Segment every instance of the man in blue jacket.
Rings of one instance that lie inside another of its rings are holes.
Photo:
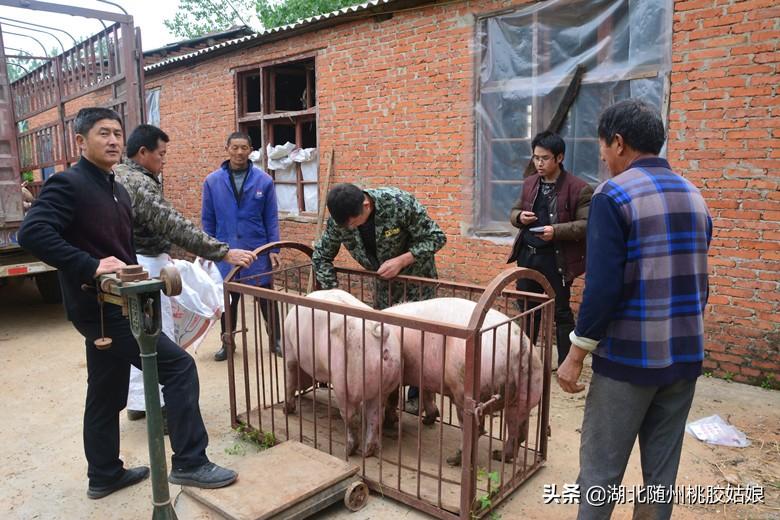
[[[249,136],[241,132],[234,132],[227,138],[226,149],[229,159],[223,162],[219,169],[209,174],[204,183],[202,198],[202,226],[205,232],[233,248],[252,250],[279,239],[278,209],[273,180],[270,176],[249,161],[252,145]],[[277,251],[258,257],[254,263],[239,273],[239,278],[249,278],[244,282],[263,287],[271,287],[273,278],[269,275],[253,277],[268,272],[279,265],[279,255]],[[260,300],[260,306],[269,340],[277,353],[281,353],[280,340],[280,322],[278,306],[266,300]],[[240,295],[232,293],[230,298],[231,330],[235,330]],[[219,362],[227,358],[227,347],[223,340],[222,346],[213,358]],[[223,260],[217,265],[223,277],[227,276],[233,266]],[[227,331],[224,314],[221,321],[222,334]]]
[[[707,253],[712,234],[712,222],[703,197],[694,185],[670,169],[669,163],[658,155],[666,138],[660,114],[641,101],[628,99],[609,107],[601,116],[598,127],[601,156],[613,177],[596,188],[591,203],[587,233],[587,268],[583,298],[575,330],[571,334],[572,348],[557,373],[561,389],[572,394],[585,389],[579,382],[585,356],[592,352],[593,375],[587,397],[581,434],[579,486],[581,495],[578,519],[609,519],[615,504],[610,498],[600,503],[590,503],[588,498],[619,486],[638,435],[643,479],[652,503],[634,502],[634,518],[669,519],[672,513],[673,497],[685,426],[704,356],[703,315],[708,295]]]

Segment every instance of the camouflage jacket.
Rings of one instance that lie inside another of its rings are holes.
[[[329,217],[322,237],[316,243],[312,259],[317,279],[323,289],[337,287],[337,281],[333,261],[343,244],[352,257],[366,270],[376,271],[383,262],[408,252],[414,256],[415,262],[401,271],[400,275],[406,275],[430,278],[437,278],[434,254],[446,244],[446,236],[437,224],[429,217],[425,208],[409,193],[396,188],[365,189],[374,202],[374,220],[376,232],[376,263],[368,254],[359,231],[339,226]],[[393,290],[388,294],[388,281],[378,280],[375,286],[375,306],[380,309],[402,301],[427,299],[434,296],[432,287],[421,288],[414,286],[405,287],[399,283],[393,283]]]
[[[152,173],[130,159],[126,160],[114,168],[117,180],[124,186],[130,195],[133,212],[133,235],[136,253],[147,256],[154,256],[169,252],[172,244],[176,245],[193,254],[211,260],[218,261],[222,259],[229,249],[229,245],[212,238],[180,213],[163,197],[161,183]]]

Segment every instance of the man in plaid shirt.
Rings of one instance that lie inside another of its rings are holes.
[[[576,327],[571,336],[573,346],[557,375],[563,391],[574,393],[585,389],[578,383],[585,357],[592,352],[593,376],[587,397],[581,437],[579,486],[585,498],[589,488],[619,487],[637,435],[645,486],[675,486],[685,425],[703,360],[703,314],[708,295],[707,253],[712,234],[712,222],[705,202],[697,187],[671,170],[669,163],[658,155],[665,140],[663,124],[658,112],[639,100],[627,99],[608,108],[600,118],[598,129],[601,157],[614,177],[598,186],[592,198],[587,233],[587,268],[584,293]],[[634,518],[669,519],[672,512],[672,496],[655,503],[635,504]],[[615,502],[599,506],[582,499],[578,519],[610,518]]]

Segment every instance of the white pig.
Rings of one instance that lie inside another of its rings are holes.
[[[366,430],[363,442],[363,454],[368,457],[375,453],[381,441],[381,423],[387,397],[400,383],[400,342],[396,332],[387,327],[382,328],[381,323],[331,312],[329,327],[327,312],[314,309],[314,323],[312,323],[312,308],[291,306],[284,323],[287,399],[285,409],[286,413],[294,413],[296,405],[295,392],[311,386],[313,377],[317,382],[332,383],[336,401],[347,430],[347,454],[352,455],[357,448],[358,414],[361,405],[365,400]],[[311,292],[307,297],[367,309],[371,308],[347,292],[337,289]],[[363,378],[363,341],[365,337],[365,389]],[[330,340],[330,372],[328,368],[328,340]],[[380,396],[380,363],[382,372]]]
[[[483,323],[483,329],[504,323],[496,328],[495,361],[493,365],[493,329],[484,332],[481,337],[481,357],[480,402],[485,402],[498,393],[502,398],[485,409],[483,416],[497,412],[507,405],[505,421],[508,439],[504,445],[503,458],[508,461],[515,457],[520,443],[524,440],[525,426],[531,410],[539,404],[542,392],[543,369],[540,356],[527,337],[514,322],[507,326],[509,317],[491,308]],[[439,334],[424,333],[425,343],[423,362],[421,400],[429,423],[439,414],[431,394],[441,392],[441,375],[444,374],[444,394],[452,399],[462,425],[463,420],[466,344],[464,339],[447,337],[445,367],[441,367],[443,336]],[[476,302],[459,298],[437,298],[423,301],[405,303],[388,308],[382,312],[460,325],[468,324],[476,307]],[[409,328],[404,330],[402,348],[404,365],[403,384],[419,385],[420,380],[420,357],[423,338],[421,331]],[[460,451],[447,461],[455,465],[460,463]],[[509,345],[509,377],[507,378],[507,345]],[[511,341],[507,343],[507,333],[511,328]],[[496,451],[493,456],[500,459],[503,455]],[[517,372],[522,362],[522,374]],[[529,365],[531,374],[529,390]]]

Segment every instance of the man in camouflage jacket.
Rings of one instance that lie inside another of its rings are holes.
[[[354,259],[365,269],[378,272],[379,278],[374,288],[375,308],[382,309],[400,302],[426,299],[434,297],[433,286],[419,287],[415,284],[392,283],[392,290],[389,289],[390,280],[400,274],[437,279],[437,274],[434,254],[446,244],[446,236],[437,224],[429,217],[425,208],[409,193],[396,188],[361,189],[351,184],[338,184],[328,194],[327,205],[331,215],[321,238],[317,241],[312,259],[317,279],[323,289],[337,287],[337,281],[333,261],[343,244]]]
[[[151,125],[139,125],[127,138],[127,159],[114,168],[117,181],[123,185],[130,195],[133,213],[133,238],[138,260],[152,276],[158,276],[159,270],[171,259],[168,255],[173,243],[188,252],[212,261],[224,260],[235,265],[248,266],[255,259],[252,252],[239,249],[230,249],[228,245],[208,235],[180,213],[163,196],[160,175],[164,166],[169,138],[161,129]],[[140,371],[132,366],[128,402],[128,416],[131,420],[143,418],[144,414],[143,384]],[[163,296],[162,308],[163,320],[162,331],[173,340],[173,322],[170,301]]]

